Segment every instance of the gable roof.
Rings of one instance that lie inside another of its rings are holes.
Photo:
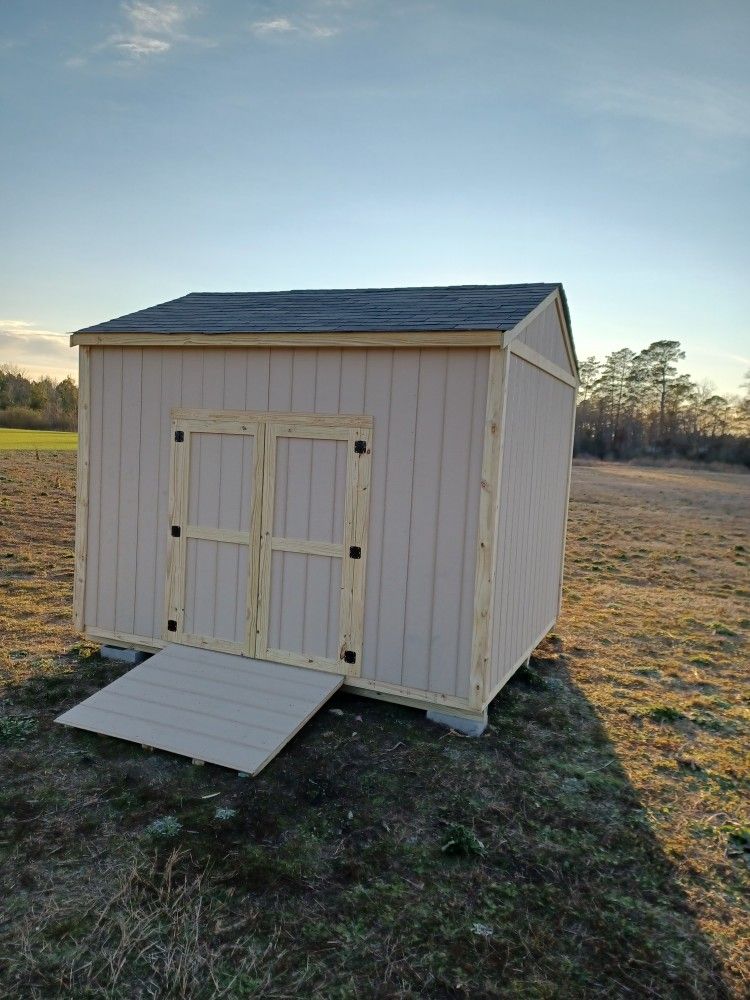
[[[161,335],[178,334],[372,332],[511,330],[555,290],[559,290],[569,330],[570,326],[565,294],[560,283],[527,284],[277,291],[269,292],[194,293],[79,330],[76,334],[137,333]]]

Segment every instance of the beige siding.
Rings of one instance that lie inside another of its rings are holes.
[[[501,481],[496,587],[494,600],[491,687],[494,692],[504,682],[558,616],[565,523],[574,389],[513,355],[510,361]]]
[[[554,301],[528,324],[518,336],[518,340],[573,375],[574,371],[566,345],[565,338],[561,324],[557,305]]]
[[[89,542],[85,596],[86,627],[159,639],[163,625],[171,409],[178,406],[281,411],[368,414],[374,417],[369,535],[362,676],[371,680],[460,697],[468,695],[477,517],[489,352],[482,349],[351,350],[91,348],[92,413]],[[328,649],[335,625],[329,612],[328,626],[303,634],[303,644]]]

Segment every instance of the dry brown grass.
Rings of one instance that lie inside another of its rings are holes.
[[[616,748],[620,763],[643,803],[660,846],[673,863],[678,883],[695,909],[698,924],[713,938],[728,967],[746,982],[749,974],[747,899],[742,900],[742,852],[731,833],[749,829],[750,727],[748,636],[750,629],[750,483],[747,475],[608,465],[575,467],[571,507],[564,609],[558,629],[570,658],[572,678],[596,710]],[[658,722],[660,716],[674,714],[674,722]]]
[[[410,710],[342,696],[334,704],[344,715],[323,711],[255,782],[224,771],[52,725],[53,716],[123,671],[92,656],[70,630],[74,455],[0,454],[0,666],[6,687],[0,709],[0,995],[27,997],[427,997],[566,997],[745,998],[750,980],[745,901],[750,882],[741,831],[748,826],[748,515],[750,477],[605,465],[574,470],[564,613],[557,632],[539,648],[531,671],[517,675],[492,706],[490,731],[478,742],[450,736]],[[151,822],[175,815],[183,829],[166,839],[148,833]],[[469,853],[450,857],[441,847],[461,827]],[[215,819],[217,805],[236,810],[225,822]]]

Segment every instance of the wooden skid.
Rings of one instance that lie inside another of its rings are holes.
[[[255,776],[278,753],[344,682],[340,675],[244,658],[228,654],[171,645],[54,720],[62,724],[179,754],[196,763],[210,762]]]

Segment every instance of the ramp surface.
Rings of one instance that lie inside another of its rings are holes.
[[[238,770],[255,776],[286,744],[343,683],[343,675],[246,658],[241,656],[172,644],[54,720],[59,723],[105,735],[112,736]]]

